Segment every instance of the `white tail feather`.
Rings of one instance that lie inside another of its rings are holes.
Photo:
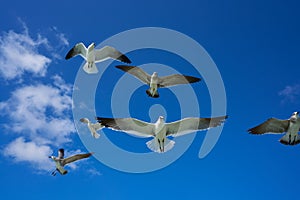
[[[88,66],[88,62],[86,62],[83,68],[84,71],[89,74],[94,74],[98,73],[98,70],[95,63],[93,63],[92,67],[90,67]]]
[[[158,142],[155,138],[151,140],[146,143],[147,147],[154,152],[161,153],[167,152],[168,151],[174,147],[175,141],[171,140],[167,138],[165,138],[164,148],[164,152],[162,152],[159,146],[159,143]]]

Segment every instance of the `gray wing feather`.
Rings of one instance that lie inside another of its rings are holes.
[[[167,136],[170,136],[168,135],[175,137],[180,136],[197,131],[204,130],[222,125],[224,121],[229,117],[227,116],[220,116],[222,117],[208,118],[185,118],[181,120],[176,121],[171,123],[167,123],[166,125],[167,129]]]
[[[271,118],[267,120],[259,125],[248,130],[249,133],[254,134],[263,134],[267,133],[280,134],[286,132],[289,126],[289,120],[282,120],[274,118]]]
[[[75,56],[80,55],[85,59],[86,58],[87,50],[87,49],[83,43],[79,43],[75,45],[67,54],[65,58],[66,59],[68,60],[69,59]]]
[[[132,63],[131,62],[128,57],[127,57],[119,51],[114,48],[109,46],[106,46],[100,49],[95,49],[95,63],[100,62],[108,59],[111,58],[118,60],[122,62],[128,63]]]
[[[72,162],[82,159],[90,157],[92,154],[93,153],[86,153],[84,154],[79,154],[71,156],[62,160],[62,165],[65,165]]]
[[[177,74],[168,76],[161,77],[159,78],[159,82],[158,82],[159,87],[167,87],[176,85],[181,84],[187,84],[197,82],[201,80],[201,79],[196,77],[188,76]]]
[[[97,117],[98,122],[105,126],[105,127],[109,128],[113,130],[120,131],[140,137],[145,137],[143,138],[154,136],[154,124],[149,123],[139,120],[132,118],[107,118]]]
[[[141,68],[134,66],[127,66],[123,65],[119,65],[115,67],[119,69],[120,69],[125,72],[126,72],[134,76],[144,83],[148,85],[150,84],[150,82],[151,76],[143,70]]]

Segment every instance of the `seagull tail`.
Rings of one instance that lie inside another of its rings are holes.
[[[86,62],[83,68],[84,71],[89,74],[94,74],[98,73],[98,70],[95,63],[91,64],[93,65],[91,66],[90,67],[88,62]]]
[[[61,175],[64,175],[68,173],[69,172],[62,167],[58,167],[57,170]]]
[[[279,140],[280,142],[281,143],[285,145],[295,145],[300,143],[300,136],[298,134],[295,136],[294,137],[290,135],[286,134]]]
[[[165,138],[164,149],[163,149],[164,151],[162,152],[156,139],[155,138],[151,140],[146,143],[147,147],[154,152],[161,153],[167,152],[168,151],[173,148],[173,147],[175,143],[176,142],[167,138]]]
[[[159,93],[156,91],[153,95],[150,90],[151,89],[147,89],[146,92],[149,97],[158,98],[159,97]]]

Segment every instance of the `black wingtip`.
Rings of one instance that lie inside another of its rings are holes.
[[[66,61],[67,60],[73,57],[73,52],[74,46],[67,54],[65,57]]]
[[[131,63],[130,59],[126,56],[125,55],[121,55],[121,56],[117,58],[119,60],[125,63],[131,64],[129,63]]]
[[[117,68],[125,72],[126,72],[137,67],[133,66],[121,65],[116,65],[118,66],[114,66]]]
[[[190,76],[185,76],[185,77],[189,83],[193,83],[201,81],[201,78]]]

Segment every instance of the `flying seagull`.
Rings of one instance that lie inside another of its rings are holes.
[[[58,157],[53,156],[49,156],[49,158],[50,158],[55,162],[56,166],[56,170],[52,172],[52,175],[55,176],[57,171],[62,175],[68,174],[67,173],[68,171],[64,169],[64,166],[72,162],[82,159],[90,157],[93,153],[78,154],[65,158],[64,157],[64,149],[59,149],[58,152]]]
[[[149,149],[155,152],[160,153],[166,152],[171,149],[172,149],[175,143],[174,141],[167,138],[169,136],[176,137],[180,136],[197,131],[204,130],[222,125],[228,116],[224,116],[212,118],[185,118],[174,122],[168,123],[165,122],[164,117],[160,116],[156,122],[157,123],[150,123],[146,122],[133,118],[108,118],[96,117],[97,120],[104,126],[113,130],[120,131],[136,136],[145,138],[152,137],[154,138],[146,143],[146,144]]]
[[[146,90],[146,92],[150,98],[151,97],[158,98],[159,96],[157,89],[160,88],[164,87],[168,87],[180,84],[185,84],[197,82],[201,80],[200,78],[195,77],[176,74],[168,76],[158,77],[158,73],[156,72],[155,72],[151,75],[150,75],[140,68],[135,66],[131,66],[119,65],[115,67],[131,74],[137,78],[142,82],[150,86],[150,88]]]
[[[91,43],[87,49],[83,43],[78,43],[68,52],[65,58],[67,60],[75,56],[79,55],[83,57],[86,61],[86,62],[83,68],[85,72],[89,74],[93,74],[98,73],[98,70],[95,63],[97,63],[106,60],[110,58],[118,60],[125,63],[131,63],[131,61],[123,54],[114,48],[110,46],[104,46],[103,48],[99,49],[95,49],[95,43]]]
[[[254,134],[264,134],[268,133],[273,134],[280,134],[285,133],[285,135],[279,140],[282,144],[289,145],[295,145],[300,143],[300,138],[298,132],[299,132],[300,124],[299,112],[294,112],[289,119],[283,120],[277,119],[275,118],[271,118],[267,120],[261,124],[248,130],[249,133]]]
[[[97,139],[100,137],[100,136],[101,135],[96,132],[104,127],[105,126],[100,125],[102,124],[98,122],[96,123],[91,123],[89,119],[85,118],[81,118],[80,121],[87,124],[88,128],[90,131],[93,137]]]

